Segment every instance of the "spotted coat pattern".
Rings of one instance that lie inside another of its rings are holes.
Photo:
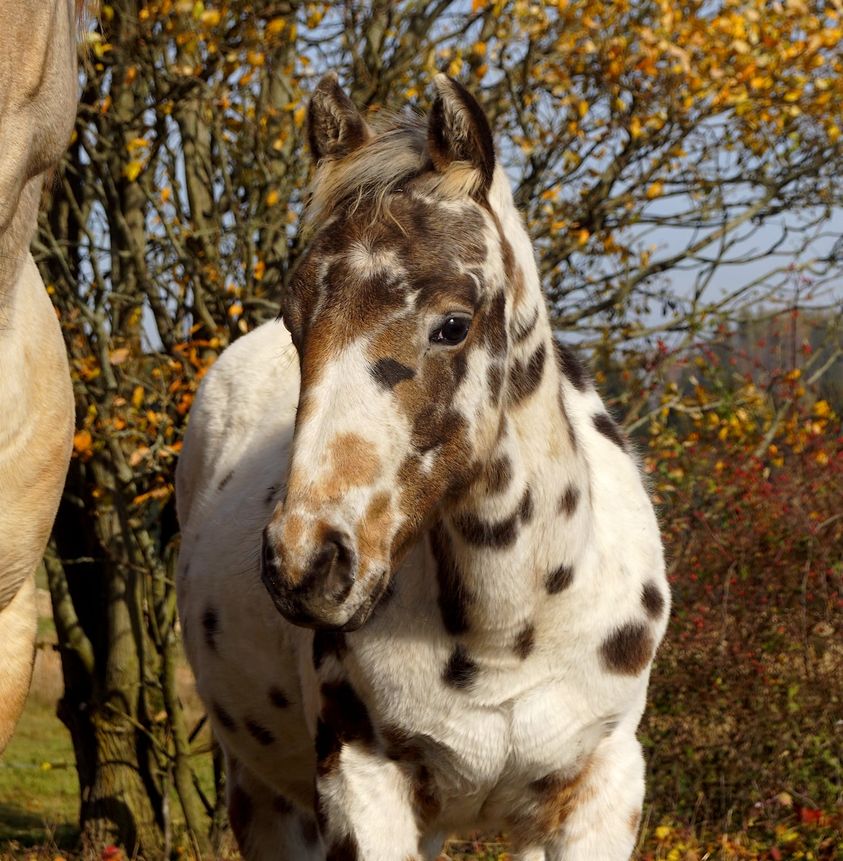
[[[372,130],[330,76],[319,85],[311,105],[311,145],[318,160],[311,206],[312,241],[283,304],[283,320],[268,323],[233,344],[207,374],[195,402],[176,479],[183,538],[177,590],[187,652],[228,764],[229,815],[245,857],[398,861],[436,857],[448,832],[480,828],[506,830],[524,861],[620,861],[632,853],[644,790],[642,754],[635,734],[644,706],[650,664],[665,628],[670,605],[657,526],[630,443],[612,419],[575,354],[551,333],[531,248],[477,102],[457,84],[442,76],[426,128],[413,119]]]

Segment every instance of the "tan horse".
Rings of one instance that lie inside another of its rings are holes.
[[[57,164],[70,138],[77,105],[77,21],[82,4],[73,0],[1,0],[0,5],[0,752],[6,745],[21,713],[31,678],[36,628],[35,572],[44,551],[62,491],[69,458],[74,424],[73,395],[67,359],[57,318],[30,252],[45,174]]]

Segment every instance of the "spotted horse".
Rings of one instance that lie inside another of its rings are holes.
[[[183,532],[177,592],[187,652],[225,758],[229,819],[245,858],[392,861],[436,858],[448,833],[473,829],[507,832],[521,860],[592,861],[627,859],[634,847],[644,791],[644,760],[635,732],[644,708],[650,665],[666,626],[669,598],[657,523],[633,453],[571,349],[558,342],[551,329],[531,246],[480,106],[459,83],[439,75],[429,116],[394,116],[370,126],[330,75],[320,81],[309,106],[310,143],[316,162],[305,226],[313,236],[283,302],[282,316],[234,342],[207,374],[195,401],[177,475],[178,510]]]

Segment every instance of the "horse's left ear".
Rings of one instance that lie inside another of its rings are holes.
[[[453,162],[467,163],[478,170],[481,178],[481,190],[485,192],[491,186],[495,164],[495,154],[491,129],[482,108],[475,98],[459,83],[445,74],[436,74],[434,81],[438,92],[429,116],[427,137],[431,158],[437,171],[444,173]]]

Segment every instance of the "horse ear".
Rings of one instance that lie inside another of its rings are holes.
[[[327,157],[342,158],[363,144],[370,136],[370,132],[361,114],[339,85],[335,72],[328,72],[319,82],[310,100],[308,115],[308,134],[311,151],[315,160],[320,160]]]
[[[454,161],[468,163],[480,172],[482,191],[487,191],[492,182],[495,164],[494,145],[490,126],[483,110],[475,98],[458,82],[441,72],[433,78],[438,93],[429,115],[427,136],[430,155],[437,172],[445,172]]]

